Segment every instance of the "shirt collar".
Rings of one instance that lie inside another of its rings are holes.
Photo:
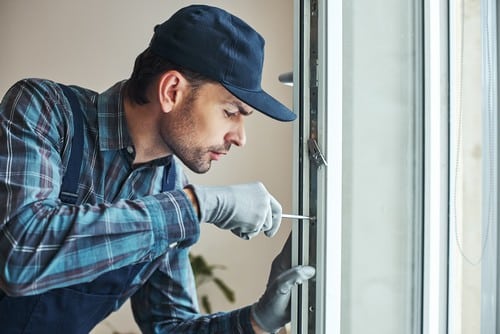
[[[127,125],[123,103],[124,92],[126,80],[116,83],[116,84],[98,96],[98,104],[97,109],[99,129],[99,140],[101,151],[114,150],[118,150],[125,149],[133,145]],[[157,165],[165,165],[170,163],[171,156],[166,156],[150,162],[148,164]]]
[[[120,150],[132,145],[132,143],[127,126],[123,104],[124,89],[126,80],[116,83],[116,84],[98,96],[98,109],[99,139],[101,150]]]

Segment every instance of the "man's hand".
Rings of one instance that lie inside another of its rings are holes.
[[[235,235],[248,240],[263,231],[267,237],[273,237],[278,230],[281,222],[282,208],[280,204],[266,189],[259,181],[255,183],[227,186],[214,186],[210,187],[206,186],[193,185],[187,186],[193,190],[196,197],[199,211],[200,220],[205,222],[212,223],[220,228],[231,230]]]
[[[279,255],[274,259],[271,270],[266,290],[258,302],[253,305],[251,310],[252,320],[262,331],[270,333],[274,333],[290,321],[290,304],[291,290],[294,285],[301,284],[315,275],[315,268],[308,266],[296,266],[291,269],[291,236],[290,236]]]

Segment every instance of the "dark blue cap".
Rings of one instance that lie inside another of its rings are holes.
[[[261,81],[264,56],[264,40],[260,34],[242,20],[219,8],[203,5],[192,5],[179,10],[166,21],[155,27],[150,47],[154,53],[178,65],[199,73],[211,79],[220,83],[235,96],[253,108],[275,119],[282,121],[293,121],[297,116],[285,106],[267,93],[261,87]]]

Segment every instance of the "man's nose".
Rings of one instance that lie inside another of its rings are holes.
[[[230,142],[230,143],[240,147],[243,147],[246,143],[246,133],[244,125],[242,121],[241,123],[234,127],[226,136],[226,141]]]

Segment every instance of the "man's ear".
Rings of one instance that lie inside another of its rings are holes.
[[[187,96],[190,87],[187,81],[181,73],[177,71],[171,70],[173,71],[168,71],[161,75],[158,86],[158,98],[163,112],[170,112],[176,105],[181,103],[183,97]]]

